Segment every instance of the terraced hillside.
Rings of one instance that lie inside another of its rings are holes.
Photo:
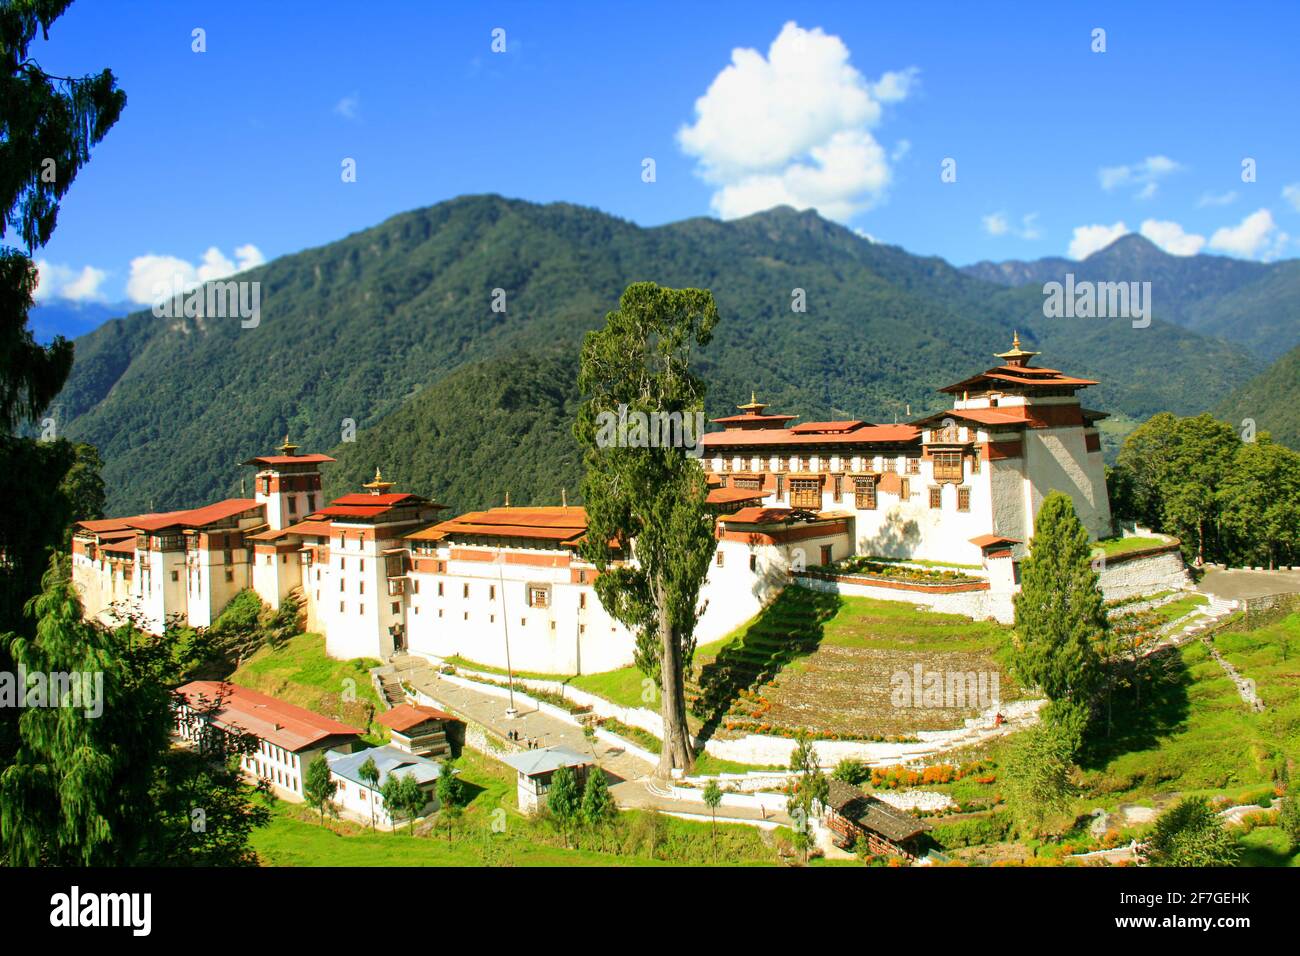
[[[832,595],[791,586],[759,616],[727,640],[699,649],[688,690],[693,713],[703,733],[724,736],[752,732],[790,733],[802,728],[825,738],[876,739],[906,737],[918,731],[954,728],[981,710],[978,692],[938,702],[909,694],[901,707],[894,698],[904,679],[914,681],[918,664],[922,675],[974,675],[986,693],[1004,701],[1018,697],[1020,692],[1001,660],[1011,631],[993,622],[976,622],[959,615],[938,614],[901,603]]]

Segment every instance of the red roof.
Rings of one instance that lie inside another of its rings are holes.
[[[321,454],[306,454],[304,455],[281,455],[257,456],[243,463],[247,465],[261,464],[262,465],[273,466],[291,464],[315,464],[336,462],[334,458]]]
[[[707,504],[729,504],[742,501],[759,500],[766,496],[766,492],[761,489],[719,488],[712,488],[707,494]]]
[[[718,520],[726,524],[740,523],[748,524],[787,523],[795,519],[798,514],[806,514],[787,507],[762,507],[756,506],[741,509],[730,515],[723,516]]]
[[[566,507],[495,508],[484,511],[470,512],[407,536],[425,540],[438,533],[445,537],[460,534],[512,538],[527,538],[549,540],[565,543],[572,543],[586,532],[587,524],[585,509],[579,506]]]
[[[1061,387],[1085,387],[1098,384],[1095,380],[1072,377],[1053,369],[1016,365],[1004,365],[993,368],[964,380],[939,389],[941,392],[958,393],[979,385],[1005,383],[1026,387],[1032,389]]]
[[[408,500],[420,500],[417,495],[406,493],[390,493],[373,495],[368,493],[349,493],[338,498],[331,502],[331,506],[379,506],[390,507]]]
[[[860,420],[848,420],[844,421],[807,422],[797,425],[790,429],[792,433],[798,434],[809,433],[830,433],[851,431],[861,427],[866,423]]]
[[[220,705],[212,716],[218,725],[254,735],[286,750],[296,752],[335,736],[360,736],[362,730],[243,686],[218,681],[193,681],[179,688],[178,692],[194,709],[209,708],[220,699]]]
[[[848,446],[915,442],[920,434],[919,429],[910,424],[891,425],[865,425],[849,431],[829,434],[819,433],[800,433],[793,429],[737,430],[706,433],[702,438],[702,444],[708,449],[739,448],[758,446]]]
[[[739,423],[781,423],[786,422],[798,416],[791,414],[741,414],[722,417],[710,420],[714,423],[724,424]]]
[[[987,425],[1027,425],[1026,406],[1007,406],[1005,409],[977,408],[962,410],[949,410],[937,413],[915,421],[914,425],[930,425],[941,422],[946,418],[957,420],[965,420]]]
[[[135,550],[135,543],[134,534],[128,539],[101,546],[101,552],[116,554],[133,555]]]
[[[1021,543],[1019,539],[1012,538],[994,534],[985,534],[969,539],[971,543],[982,549],[997,545],[1006,544],[1014,544]]]
[[[233,498],[195,509],[174,512],[158,515],[147,515],[129,519],[130,526],[145,531],[155,531],[173,527],[200,528],[224,519],[262,507],[255,499]]]
[[[445,712],[428,706],[403,703],[384,712],[375,718],[377,722],[399,732],[405,731],[433,719],[445,721],[455,721],[455,717]]]

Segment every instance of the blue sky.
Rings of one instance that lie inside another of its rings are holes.
[[[43,265],[41,297],[146,301],[147,282],[166,271],[209,277],[340,238],[400,212],[471,192],[590,205],[647,226],[702,215],[734,216],[783,200],[817,209],[881,241],[955,262],[1087,253],[1123,231],[1142,231],[1169,250],[1267,259],[1300,255],[1300,133],[1292,101],[1300,81],[1296,5],[961,3],[396,3],[380,7],[335,2],[105,3],[79,0],[31,52],[47,71],[83,73],[110,66],[129,97],[126,110],[64,200],[54,239],[35,256]],[[357,182],[342,182],[343,159],[356,159]],[[205,30],[207,51],[192,52],[194,28]],[[944,159],[956,160],[956,182],[941,180]],[[1105,53],[1092,52],[1095,28],[1105,29]],[[1241,179],[1244,158],[1255,160],[1255,182]],[[495,29],[505,30],[505,53],[492,52]],[[644,159],[654,159],[655,182],[643,182]]]

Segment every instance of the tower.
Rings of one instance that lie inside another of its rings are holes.
[[[287,434],[277,454],[256,457],[244,463],[258,468],[254,484],[254,497],[257,503],[264,506],[269,527],[273,530],[282,530],[316,511],[320,505],[321,477],[320,464],[336,461],[329,456],[318,454],[299,454],[299,446],[291,443]]]

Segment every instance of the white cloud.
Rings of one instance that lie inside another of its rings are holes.
[[[106,301],[106,297],[100,288],[107,275],[106,271],[86,265],[79,271],[71,267],[60,265],[42,259],[37,261],[38,283],[34,296],[36,302],[47,303],[56,298],[80,302],[91,301]]]
[[[351,120],[357,118],[359,113],[360,101],[359,93],[354,92],[344,97],[337,102],[334,108],[334,112],[338,115],[346,119]]]
[[[1068,249],[1068,257],[1081,260],[1109,245],[1117,239],[1128,233],[1128,228],[1122,220],[1110,226],[1095,224],[1076,227],[1073,231],[1073,237]]]
[[[765,56],[755,48],[735,48],[730,64],[719,73],[695,104],[695,122],[681,127],[676,135],[682,151],[698,159],[697,174],[716,187],[710,205],[722,218],[733,218],[781,204],[815,209],[832,219],[845,219],[877,202],[890,181],[889,159],[870,131],[881,121],[883,103],[902,102],[916,85],[916,68],[889,72],[873,85],[849,62],[849,51],[840,38],[787,21]],[[909,146],[900,143],[893,153],[900,159]]]
[[[1217,229],[1210,238],[1209,247],[1245,258],[1257,258],[1268,260],[1279,256],[1289,241],[1289,235],[1278,228],[1269,210],[1261,209],[1244,218],[1238,225]]]
[[[1284,187],[1282,191],[1282,196],[1296,211],[1300,212],[1300,183],[1294,183]]]
[[[981,217],[982,225],[986,233],[993,236],[1013,235],[1024,240],[1035,240],[1041,238],[1041,232],[1037,224],[1038,212],[1029,213],[1022,216],[1019,227],[1013,226],[1008,219],[1007,214],[1001,210]]]
[[[1234,191],[1230,191],[1221,194],[1203,193],[1196,205],[1201,208],[1209,206],[1225,206],[1235,201],[1238,194]]]
[[[1141,225],[1139,233],[1170,255],[1189,256],[1197,254],[1205,244],[1205,237],[1199,234],[1187,233],[1179,223],[1171,221],[1162,221],[1147,219]]]
[[[206,282],[248,270],[264,263],[265,258],[258,248],[250,243],[234,249],[235,262],[228,258],[215,246],[208,248],[198,265],[174,256],[148,254],[132,259],[126,292],[129,298],[135,303],[150,304],[157,300],[161,286],[172,290],[177,284],[187,290]]]
[[[1098,172],[1100,184],[1103,190],[1109,191],[1122,187],[1140,187],[1135,197],[1142,199],[1148,199],[1155,195],[1158,188],[1158,182],[1166,176],[1183,168],[1180,164],[1162,154],[1146,158],[1135,164],[1100,168]]]

